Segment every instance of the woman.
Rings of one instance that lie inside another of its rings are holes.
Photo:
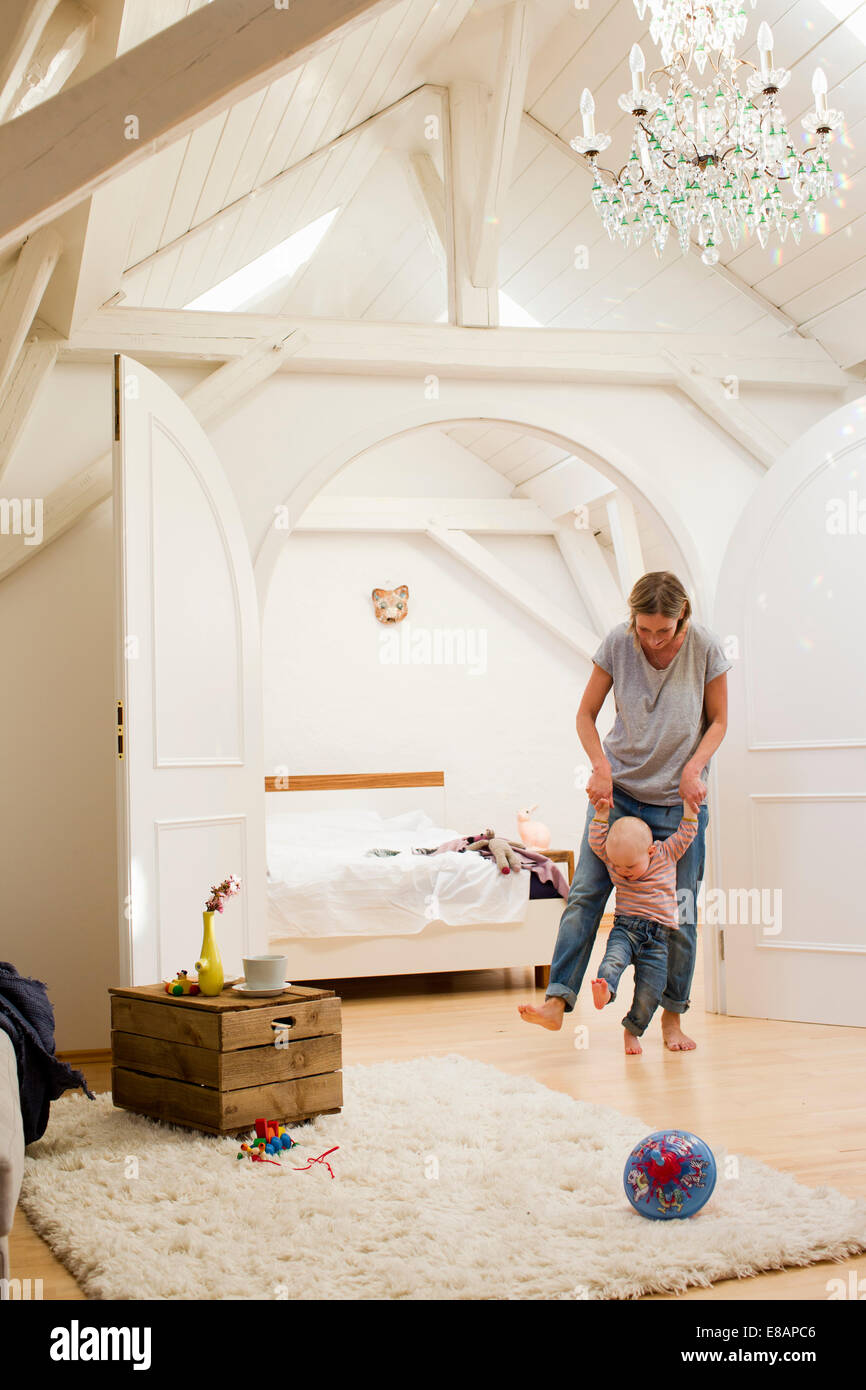
[[[706,780],[711,756],[721,744],[726,728],[727,700],[726,672],[731,667],[715,635],[691,619],[691,606],[681,582],[669,571],[644,574],[629,594],[630,621],[610,630],[597,651],[577,716],[577,733],[593,769],[586,788],[590,802],[579,859],[557,938],[544,1006],[520,1005],[522,1019],[555,1030],[561,1029],[564,1013],[573,1009],[612,884],[605,866],[589,847],[588,834],[595,807],[602,799],[612,799],[611,822],[623,815],[640,817],[652,828],[654,839],[666,838],[677,828],[685,799],[700,807],[698,833],[678,865],[679,930],[670,932],[666,989],[662,999],[662,1034],[670,1050],[692,1050],[696,1044],[681,1029],[681,1016],[688,1008],[696,954],[697,897],[704,870],[706,823]],[[602,746],[596,727],[597,717],[612,687],[617,711],[613,728]]]

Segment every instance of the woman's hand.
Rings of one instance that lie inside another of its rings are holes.
[[[612,804],[613,798],[613,787],[610,766],[606,761],[593,770],[587,784],[587,794],[590,801],[597,810],[601,803],[607,802]]]
[[[678,791],[684,803],[691,803],[696,812],[706,799],[707,791],[706,784],[700,780],[699,771],[687,764],[683,771]]]

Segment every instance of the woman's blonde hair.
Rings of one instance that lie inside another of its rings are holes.
[[[691,616],[691,604],[683,585],[673,573],[666,571],[658,571],[645,574],[635,583],[628,597],[630,616],[628,630],[632,633],[635,645],[638,645],[635,620],[637,615],[660,615],[678,620],[675,635],[678,635]]]

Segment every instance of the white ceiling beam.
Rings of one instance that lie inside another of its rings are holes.
[[[505,9],[503,16],[503,32],[492,98],[488,106],[484,151],[476,171],[477,188],[471,229],[470,278],[475,287],[497,287],[500,233],[506,200],[510,191],[515,153],[520,132],[531,47],[530,7],[526,0],[517,0]]]
[[[0,395],[0,479],[11,461],[56,360],[58,349],[58,341],[43,342],[35,340],[26,345],[19,355],[7,387]]]
[[[430,155],[422,152],[412,152],[406,151],[401,160],[408,188],[423,224],[430,249],[442,266],[447,266],[447,219],[445,186]]]
[[[0,178],[5,194],[0,210],[0,255],[25,235],[82,201],[101,186],[192,131],[196,127],[316,56],[330,45],[393,6],[399,0],[294,0],[286,9],[270,0],[220,0],[199,10],[123,54],[101,70],[0,129]]]
[[[673,369],[677,386],[702,412],[765,467],[769,468],[787,447],[788,443],[746,406],[738,397],[739,382],[735,373],[726,378],[726,383],[709,377],[675,353],[666,350],[665,354]]]
[[[243,313],[117,307],[102,309],[71,333],[61,350],[61,360],[107,360],[117,351],[164,361],[179,359],[225,360],[243,353],[258,340],[302,330],[308,339],[304,349],[286,366],[296,370],[414,374],[421,369],[455,375],[470,373],[490,379],[516,377],[559,381],[618,380],[649,384],[672,384],[677,374],[665,351],[697,358],[704,372],[722,382],[734,374],[741,383],[841,391],[861,383],[833,363],[819,342],[785,337],[748,339],[738,335],[691,334],[530,328],[475,329],[443,324],[425,325]]]
[[[605,503],[610,526],[622,594],[627,596],[636,582],[645,572],[644,562],[634,506],[630,498],[624,492],[616,491]]]
[[[431,526],[477,533],[498,534],[553,535],[557,529],[554,523],[535,502],[525,499],[495,498],[467,499],[430,498],[356,497],[325,494],[316,497],[307,508],[293,529],[297,531],[328,532],[405,532],[426,533]]]
[[[719,262],[707,269],[724,280],[784,328],[785,332],[800,337],[808,337],[794,319],[726,266]],[[569,144],[527,112],[523,112],[523,121],[548,143],[572,160],[594,178],[595,173],[588,158],[572,148]],[[692,246],[698,249],[699,243],[692,236]]]
[[[461,80],[450,85],[449,92],[449,168],[448,186],[450,221],[453,240],[454,289],[454,310],[457,325],[484,328],[496,327],[499,322],[498,287],[495,282],[478,288],[472,280],[472,225],[479,169],[482,165],[487,101],[487,90],[477,83]]]
[[[623,620],[627,613],[627,605],[609,567],[601,546],[589,526],[581,524],[585,513],[570,514],[558,522],[555,537],[562,557],[584,604],[597,630],[604,633]]]
[[[431,539],[481,577],[488,581],[493,587],[583,657],[590,661],[599,644],[600,637],[550,600],[548,596],[530,584],[465,532],[432,525],[427,532]]]
[[[37,310],[51,276],[63,250],[62,240],[52,228],[42,228],[26,241],[20,252],[0,309],[0,398],[2,396],[24,343],[30,333]]]
[[[37,48],[41,34],[59,0],[2,0],[0,7],[0,119],[3,119],[25,75],[28,66]]]
[[[96,22],[95,14],[78,0],[61,0],[44,28],[17,89],[11,97],[6,111],[0,106],[0,119],[13,118],[58,93],[83,59]]]
[[[0,581],[40,553],[46,545],[56,540],[113,493],[113,474],[112,455],[109,451],[75,475],[43,501],[43,540],[40,546],[25,546],[23,536],[12,535],[4,538],[0,553]],[[202,382],[193,387],[184,399],[199,423],[206,428],[233,411],[252,389],[278,370],[282,356],[301,343],[302,334],[283,343],[269,339],[254,345],[245,357],[222,365]]]

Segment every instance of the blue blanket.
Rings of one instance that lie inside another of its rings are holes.
[[[51,1101],[58,1098],[65,1090],[80,1087],[90,1099],[94,1099],[83,1074],[57,1059],[54,1053],[54,1013],[43,982],[23,977],[9,962],[0,962],[0,1026],[11,1038],[16,1055],[25,1144],[29,1144],[42,1137],[47,1126]]]

